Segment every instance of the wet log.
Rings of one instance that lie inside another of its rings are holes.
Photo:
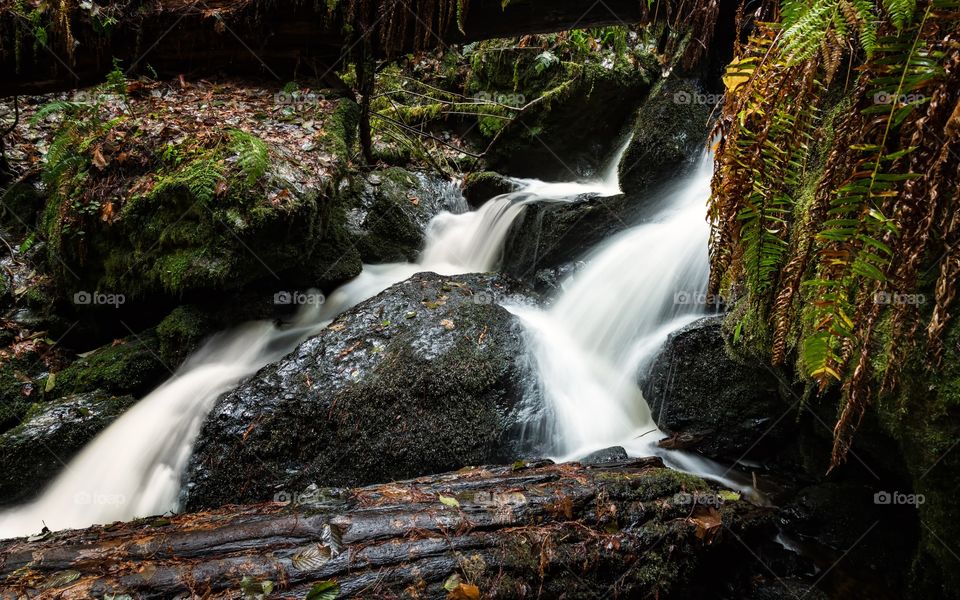
[[[17,9],[13,2],[0,2],[0,97],[18,93],[43,93],[99,83],[117,58],[121,68],[132,73],[149,72],[165,77],[182,74],[201,76],[219,73],[258,75],[283,83],[295,77],[323,77],[339,65],[346,51],[356,44],[356,32],[364,28],[342,10],[343,1],[330,13],[327,1],[275,2],[264,0],[105,0],[85,7],[76,2],[54,3],[41,18],[40,26],[33,20],[32,1]],[[373,27],[369,37],[375,53],[385,54],[380,33],[385,23],[403,20],[404,28],[393,37],[391,53],[395,55],[416,49],[426,49],[488,38],[558,31],[571,28],[637,22],[647,6],[638,0],[606,0],[602,3],[571,0],[473,0],[462,5],[466,9],[459,24],[447,14],[442,23],[438,12],[461,0],[370,0]],[[397,12],[393,18],[377,18],[384,4]]]
[[[742,500],[703,503],[708,491],[702,480],[665,469],[657,458],[589,467],[571,463],[470,469],[408,481],[360,488],[315,490],[286,502],[224,507],[215,511],[153,518],[0,543],[0,597],[61,598],[245,598],[302,598],[317,585],[338,590],[337,597],[510,598],[705,597],[747,561],[751,538],[769,535],[770,512]]]

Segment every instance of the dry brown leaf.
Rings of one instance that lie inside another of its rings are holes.
[[[447,600],[479,600],[480,596],[479,588],[476,585],[461,583],[447,594]]]

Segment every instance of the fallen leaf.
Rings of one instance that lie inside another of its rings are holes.
[[[453,497],[444,496],[442,495],[438,495],[439,500],[442,504],[446,506],[458,508],[460,505],[457,499]]]
[[[694,513],[687,521],[696,526],[696,537],[704,541],[705,543],[710,544],[719,532],[722,524],[720,512],[712,507],[706,508],[698,507]]]
[[[476,585],[461,583],[447,594],[447,600],[479,600],[480,596],[479,588]]]
[[[313,586],[306,596],[304,600],[335,600],[339,594],[340,590],[339,584],[335,581],[330,580],[326,580],[318,583]]]
[[[103,170],[109,163],[109,161],[105,159],[102,153],[100,146],[96,146],[93,150],[93,155],[92,162],[99,170]]]

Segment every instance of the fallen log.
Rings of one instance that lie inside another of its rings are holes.
[[[302,598],[313,589],[326,587],[339,597],[374,597],[467,598],[494,597],[639,598],[704,597],[749,561],[748,540],[769,534],[770,512],[728,493],[719,502],[702,480],[663,468],[658,458],[588,467],[575,463],[468,469],[453,473],[355,489],[314,490],[291,501],[227,507],[208,512],[145,519],[0,543],[0,598],[185,598]]]
[[[676,4],[685,14],[673,14],[672,0],[652,7],[642,0],[606,0],[602,3],[567,0],[396,0],[274,2],[269,0],[106,0],[94,3],[64,2],[49,3],[45,11],[34,7],[37,1],[18,3],[0,0],[0,96],[47,93],[99,83],[115,63],[128,74],[148,72],[163,77],[218,74],[257,75],[285,82],[296,77],[326,77],[338,66],[351,49],[356,50],[362,36],[376,56],[393,55],[476,40],[660,19],[683,24],[702,22],[703,30],[712,30],[719,0]]]

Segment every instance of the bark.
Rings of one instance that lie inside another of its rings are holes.
[[[68,20],[61,19],[52,8],[43,18],[44,35],[37,37],[27,9],[15,10],[10,2],[0,2],[0,39],[0,96],[63,90],[100,82],[117,59],[121,68],[129,73],[154,72],[163,77],[185,74],[194,77],[222,73],[259,75],[285,82],[295,77],[328,79],[349,51],[347,40],[357,37],[355,33],[345,33],[345,25],[356,32],[363,28],[356,22],[346,23],[342,8],[329,15],[325,1],[271,2],[264,0],[110,0],[93,3],[103,11],[99,17],[69,1]],[[454,19],[442,28],[430,27],[431,34],[416,40],[414,28],[425,21],[424,0],[371,0],[375,15],[384,2],[405,2],[410,25],[394,53],[489,38],[555,31],[572,28],[636,22],[644,18],[646,3],[639,0],[607,0],[595,3],[578,0],[513,0],[504,8],[501,0],[471,0],[464,16],[462,31]],[[108,22],[104,16],[114,10],[115,22]],[[375,43],[380,39],[374,33],[370,36]]]
[[[574,463],[472,469],[409,481],[348,490],[325,490],[293,502],[224,507],[218,510],[49,534],[41,540],[13,540],[0,545],[0,588],[13,595],[42,598],[86,598],[125,593],[134,598],[167,598],[194,595],[205,598],[245,598],[265,580],[273,583],[272,598],[302,598],[319,581],[337,581],[340,597],[470,597],[473,584],[483,597],[701,597],[724,576],[747,563],[744,541],[767,529],[770,512],[741,500],[722,504],[718,510],[691,503],[685,494],[704,483],[663,468],[658,459],[641,460],[592,468]]]

